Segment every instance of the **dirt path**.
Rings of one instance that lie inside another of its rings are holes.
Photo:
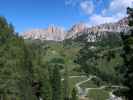
[[[87,79],[77,83],[75,86],[76,87],[78,92],[78,96],[82,97],[86,97],[88,95],[89,91],[94,90],[101,90],[106,88],[110,86],[108,86],[104,85],[97,88],[86,88],[84,89],[80,87],[80,85],[85,83],[93,79],[94,78],[96,78],[96,76],[94,76],[90,75],[88,79],[87,77]],[[110,96],[108,100],[122,100],[122,98],[118,97],[113,94],[113,91],[111,91],[110,93],[109,91],[109,96]],[[69,78],[79,78],[77,77],[83,78],[88,76],[83,75],[81,76],[69,76]],[[116,85],[112,85],[111,88],[124,88],[124,87]],[[61,79],[62,81],[65,79]]]

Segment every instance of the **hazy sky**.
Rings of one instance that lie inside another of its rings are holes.
[[[5,16],[9,22],[10,22],[14,25],[17,32],[21,32],[25,31],[29,29],[36,28],[45,28],[50,24],[54,24],[58,26],[61,26],[67,29],[68,28],[72,26],[73,24],[81,22],[85,22],[88,26],[93,26],[91,25],[99,24],[107,22],[113,22],[118,20],[125,16],[126,16],[126,7],[128,6],[132,6],[132,4],[133,0],[0,0],[0,14],[1,16]]]

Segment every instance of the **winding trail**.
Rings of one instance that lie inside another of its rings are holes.
[[[82,76],[69,76],[70,80],[72,78],[79,78],[80,77],[81,78],[88,77],[84,75],[80,75]],[[64,78],[62,78],[61,81],[64,81]]]
[[[93,79],[94,78],[96,78],[96,76],[90,76],[89,78],[85,80],[80,82],[75,85],[78,91],[78,95],[82,96],[80,95],[85,96],[86,96],[86,92],[84,92],[82,88],[81,89],[80,85],[89,81]]]
[[[85,83],[93,79],[94,78],[98,78],[95,76],[90,75],[88,79],[87,76],[83,75],[80,76],[69,76],[69,78],[78,78],[78,77],[82,78],[86,77],[87,79],[77,83],[75,86],[76,87],[78,92],[78,96],[86,97],[87,96],[89,91],[94,90],[101,90],[107,88],[108,86],[104,85],[97,88],[86,88],[84,89],[80,87],[80,85]],[[109,91],[109,97],[110,95],[109,99],[106,100],[122,100],[122,98],[118,97],[113,94],[113,89],[110,93]],[[116,85],[113,85],[109,87],[113,88],[126,88],[121,86]],[[61,79],[62,82],[64,79]]]
[[[80,86],[80,85],[89,81],[94,78],[96,78],[96,76],[91,76],[86,80],[82,81],[76,84],[76,86],[78,90],[78,95],[81,96],[86,97],[87,96],[89,91],[94,90],[101,90],[106,88],[110,86],[108,86],[104,85],[97,88],[86,88],[83,92],[83,90]],[[107,100],[122,100],[122,98],[120,97],[118,97],[113,94],[113,89],[110,93],[109,91],[109,99]],[[116,85],[112,85],[111,88],[126,88],[121,86]]]

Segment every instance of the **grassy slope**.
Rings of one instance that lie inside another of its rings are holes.
[[[103,90],[91,90],[88,95],[89,99],[90,100],[104,100],[108,99],[109,95],[109,91]]]
[[[97,88],[98,87],[93,81],[89,81],[80,85],[82,88]]]

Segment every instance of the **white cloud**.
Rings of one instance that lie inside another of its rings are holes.
[[[122,19],[124,16],[120,14],[118,14],[114,16],[104,16],[99,14],[95,14],[90,17],[90,22],[89,20],[88,26],[93,26],[105,23],[109,23],[116,22],[119,20],[117,19]]]
[[[111,22],[115,22],[121,19],[126,16],[126,8],[129,7],[133,6],[133,0],[110,0],[110,4],[109,2],[108,7],[105,7],[101,12],[97,14],[98,13],[93,13],[95,12],[95,8],[99,9],[97,7],[98,4],[100,5],[100,2],[99,2],[95,5],[93,1],[94,0],[66,0],[66,5],[77,6],[79,6],[82,12],[86,14],[89,18],[89,22],[87,23],[90,27],[90,25],[94,25],[106,23]],[[100,1],[104,2],[102,0]]]
[[[110,3],[108,8],[103,10],[103,14],[105,14],[109,12],[113,14],[120,13],[126,14],[126,9],[129,5],[130,8],[133,4],[133,0],[112,0],[111,3]]]
[[[95,25],[100,24],[107,23],[115,21],[115,18],[106,16],[97,15],[93,15],[90,17],[90,21],[89,24],[91,25]]]
[[[94,5],[92,1],[94,0],[65,0],[65,5],[68,6],[72,6],[73,7],[78,6],[82,12],[88,15],[92,14],[94,10]]]
[[[108,8],[103,9],[100,14],[93,14],[90,18],[90,20],[88,24],[89,26],[101,24],[105,23],[114,22],[115,22],[121,19],[126,16],[126,8],[129,7],[133,6],[133,0],[112,0],[109,5]]]
[[[87,0],[86,1],[82,1],[80,4],[80,7],[83,12],[88,15],[92,14],[94,10],[94,6],[93,2],[89,0],[90,1]]]

